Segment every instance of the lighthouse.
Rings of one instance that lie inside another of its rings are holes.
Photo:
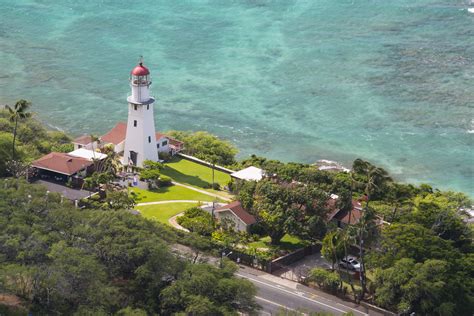
[[[130,79],[131,95],[127,97],[128,105],[128,117],[125,142],[123,161],[124,165],[130,165],[142,167],[145,160],[158,161],[158,156],[155,132],[154,115],[153,107],[155,100],[150,94],[151,77],[148,68],[143,65],[143,60],[140,58],[139,64],[130,72]]]

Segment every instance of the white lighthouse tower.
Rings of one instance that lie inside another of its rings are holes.
[[[155,99],[150,96],[150,91],[151,79],[149,70],[143,65],[143,61],[141,58],[139,63],[131,72],[130,77],[131,95],[127,97],[128,105],[128,118],[125,142],[123,161],[124,165],[132,165],[142,167],[144,160],[158,161],[157,146],[155,132],[154,115],[153,106]]]

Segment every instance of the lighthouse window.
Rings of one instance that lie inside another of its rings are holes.
[[[162,142],[162,146],[166,146],[168,142],[166,140]]]
[[[137,120],[134,120],[134,127],[137,127]]]
[[[148,142],[151,143],[151,136],[148,136]]]
[[[134,105],[134,109],[136,112],[137,109],[137,105]]]
[[[149,110],[149,105],[147,105],[147,110]]]

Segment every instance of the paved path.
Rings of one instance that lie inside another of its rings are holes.
[[[199,192],[203,194],[221,199],[227,201],[232,201],[232,199],[225,197],[222,196],[217,194],[211,193],[207,191],[193,187],[191,186],[176,182],[171,182],[175,185],[181,186],[194,191]]]
[[[189,230],[177,223],[177,218],[183,215],[184,213],[185,212],[180,212],[182,213],[177,214],[169,219],[168,221],[170,225],[177,229],[182,230],[187,232],[191,232]]]

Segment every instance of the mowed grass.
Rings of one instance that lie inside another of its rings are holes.
[[[195,203],[167,203],[165,204],[145,205],[136,207],[140,212],[142,216],[148,219],[155,220],[165,224],[169,224],[168,219],[190,208],[199,205]]]
[[[161,172],[162,174],[170,177],[177,182],[205,189],[209,189],[212,184],[212,168],[178,157],[174,157],[171,161],[166,163],[164,168]],[[226,186],[231,179],[230,175],[219,170],[215,170],[215,182],[218,183],[222,187]]]
[[[260,240],[248,244],[248,246],[254,247],[257,248],[278,248],[282,250],[287,250],[291,251],[299,249],[304,247],[308,244],[301,240],[297,237],[286,234],[281,240],[279,245],[277,246],[271,245],[270,241],[271,241],[270,237],[268,236],[260,238]]]
[[[181,186],[173,185],[172,186],[161,188],[151,191],[138,188],[129,188],[129,192],[134,192],[137,196],[136,202],[139,203],[172,200],[184,200],[207,201],[213,201],[215,198],[211,196],[198,192],[192,190]]]

